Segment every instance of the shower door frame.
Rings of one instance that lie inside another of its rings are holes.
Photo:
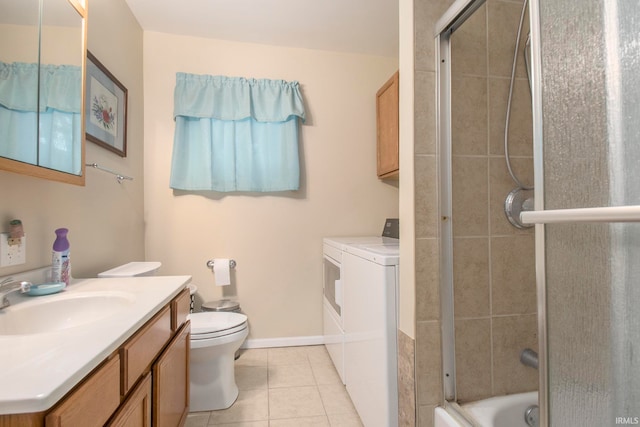
[[[444,398],[447,404],[456,405],[455,342],[455,325],[453,279],[452,181],[451,94],[451,35],[487,0],[456,0],[453,4],[436,23],[434,31],[436,58],[436,131],[438,155],[438,191],[440,251],[440,292],[442,335],[442,377]],[[531,40],[533,139],[535,198],[535,211],[544,210],[543,184],[542,109],[540,80],[541,70],[539,10],[538,0],[529,0],[529,9]],[[539,357],[539,427],[548,427],[548,379],[547,342],[544,225],[537,223],[535,231],[536,283],[537,291]]]

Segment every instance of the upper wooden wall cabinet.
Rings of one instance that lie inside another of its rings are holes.
[[[396,72],[378,91],[376,95],[377,127],[377,174],[379,178],[398,178],[399,172],[399,72]]]

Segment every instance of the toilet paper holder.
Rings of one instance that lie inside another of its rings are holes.
[[[213,269],[214,265],[214,260],[208,260],[206,264],[207,267],[211,269]],[[234,259],[230,259],[229,262],[229,267],[233,269],[234,268],[236,267],[236,262]]]

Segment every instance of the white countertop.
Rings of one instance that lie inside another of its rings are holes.
[[[53,295],[33,297],[12,295],[12,306],[26,305],[75,293],[108,292],[120,292],[133,295],[135,299],[132,303],[121,308],[114,314],[89,323],[51,332],[23,335],[0,335],[0,414],[30,413],[43,411],[50,408],[152,317],[190,282],[192,276],[157,276],[149,277],[82,279],[76,281],[62,292]]]

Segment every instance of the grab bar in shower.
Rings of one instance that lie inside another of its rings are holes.
[[[607,207],[568,209],[549,210],[537,211],[526,211],[521,213],[520,218],[522,223],[527,224],[541,224],[578,223],[613,222],[640,222],[640,205],[633,205],[631,206]]]
[[[539,364],[538,359],[538,353],[530,348],[526,348],[521,352],[520,359],[521,363],[525,365],[533,368],[538,369]]]

